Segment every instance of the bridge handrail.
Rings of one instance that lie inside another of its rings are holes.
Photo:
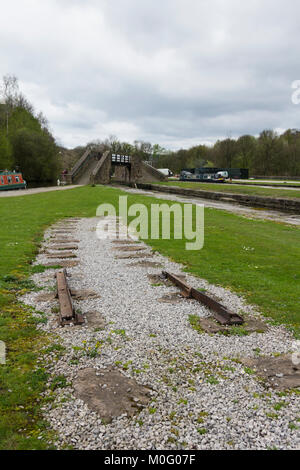
[[[94,179],[99,171],[101,167],[106,160],[110,152],[108,151],[106,151],[102,156],[94,169],[91,174],[91,178]]]
[[[142,163],[147,169],[149,171],[156,177],[162,181],[167,181],[167,177],[157,169],[155,168],[147,162],[143,161]]]
[[[112,163],[119,163],[130,164],[131,162],[131,157],[127,155],[124,155],[112,154],[112,160],[111,158]]]
[[[76,163],[70,172],[71,176],[73,177],[76,175],[83,165],[87,160],[90,157],[91,149],[87,149],[82,156]]]

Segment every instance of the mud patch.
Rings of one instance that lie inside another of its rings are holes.
[[[267,331],[268,327],[264,322],[258,319],[247,319],[244,324],[239,326],[221,325],[212,317],[209,318],[199,318],[198,324],[203,331],[210,334],[222,334],[230,336],[231,335],[247,335],[253,333],[263,333]]]
[[[291,355],[284,355],[277,357],[262,357],[255,359],[248,358],[241,361],[245,366],[253,368],[260,377],[264,378],[269,385],[279,390],[283,391],[289,389],[295,389],[300,387],[300,366],[293,363]]]
[[[66,244],[75,243],[79,243],[80,241],[75,239],[69,238],[68,237],[60,238],[51,237],[51,238],[46,241],[53,244]]]
[[[122,240],[117,239],[112,241],[113,244],[119,244],[126,245],[137,244],[138,242],[139,241],[129,240],[131,239]]]
[[[149,404],[150,400],[150,389],[140,385],[134,380],[126,377],[117,370],[112,368],[107,370],[102,369],[98,371],[95,369],[90,368],[79,371],[74,383],[74,388],[76,396],[85,402],[89,408],[97,413],[101,417],[104,422],[109,423],[115,418],[120,416],[126,413],[128,417],[132,417]]]
[[[68,268],[75,267],[79,265],[79,261],[67,260],[62,260],[56,263],[52,262],[53,263],[48,263],[44,264],[44,266],[55,269],[59,266],[63,268]]]
[[[36,299],[38,303],[39,302],[50,302],[56,300],[56,296],[54,292],[52,293],[43,293],[38,295]]]
[[[98,328],[103,329],[106,327],[106,322],[103,316],[100,312],[96,311],[89,311],[83,316],[86,318],[88,327],[94,328]]]
[[[120,260],[124,259],[124,260],[128,259],[132,259],[145,258],[153,257],[153,254],[149,253],[134,253],[132,254],[116,256],[115,259],[120,259]]]
[[[52,228],[51,233],[54,234],[65,234],[65,233],[69,234],[73,234],[75,230],[72,228],[66,228],[62,229],[64,228],[58,229]]]
[[[154,268],[160,268],[164,267],[160,264],[156,262],[146,261],[140,261],[138,262],[129,264],[128,266],[131,267],[137,267]]]
[[[95,292],[94,291],[85,289],[79,290],[70,289],[70,291],[71,295],[74,300],[81,301],[89,299],[95,299],[100,298],[100,295],[99,295]]]
[[[149,281],[152,283],[161,283],[165,284],[170,281],[165,281],[161,275],[157,274],[148,274],[147,276]]]
[[[172,294],[167,294],[162,297],[158,299],[158,302],[162,303],[166,303],[175,304],[180,302],[183,300],[182,296],[178,293],[170,293]]]
[[[112,248],[116,251],[130,252],[139,251],[143,251],[147,250],[147,248],[142,246],[126,246],[122,245],[122,246]]]
[[[77,255],[71,252],[68,252],[64,253],[49,253],[47,254],[47,258],[56,259],[64,259],[73,258],[77,258]]]
[[[74,250],[78,250],[78,246],[76,245],[63,245],[59,244],[61,245],[50,245],[49,244],[48,249],[60,251]]]

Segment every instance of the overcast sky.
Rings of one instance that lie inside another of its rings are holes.
[[[13,74],[19,79],[20,88],[32,104],[48,118],[51,129],[60,144],[70,148],[97,139],[103,139],[112,134],[125,141],[144,140],[172,149],[210,142],[228,136],[237,137],[246,133],[257,134],[266,127],[281,131],[288,128],[300,127],[300,106],[292,103],[292,82],[300,78],[300,2],[291,0],[154,0],[0,0],[0,75]]]

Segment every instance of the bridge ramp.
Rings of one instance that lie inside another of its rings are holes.
[[[81,185],[86,185],[90,183],[90,179],[92,174],[98,163],[98,161],[96,158],[92,158],[89,163],[85,169],[84,173],[81,175],[79,177],[76,181],[76,184]]]

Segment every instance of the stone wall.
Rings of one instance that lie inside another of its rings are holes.
[[[187,196],[203,198],[215,200],[220,200],[226,202],[236,202],[243,205],[254,207],[266,208],[281,211],[285,211],[295,213],[300,213],[300,199],[290,198],[292,199],[282,198],[276,198],[260,196],[235,194],[201,190],[197,190],[172,186],[157,185],[148,183],[138,183],[138,188],[143,189]]]

